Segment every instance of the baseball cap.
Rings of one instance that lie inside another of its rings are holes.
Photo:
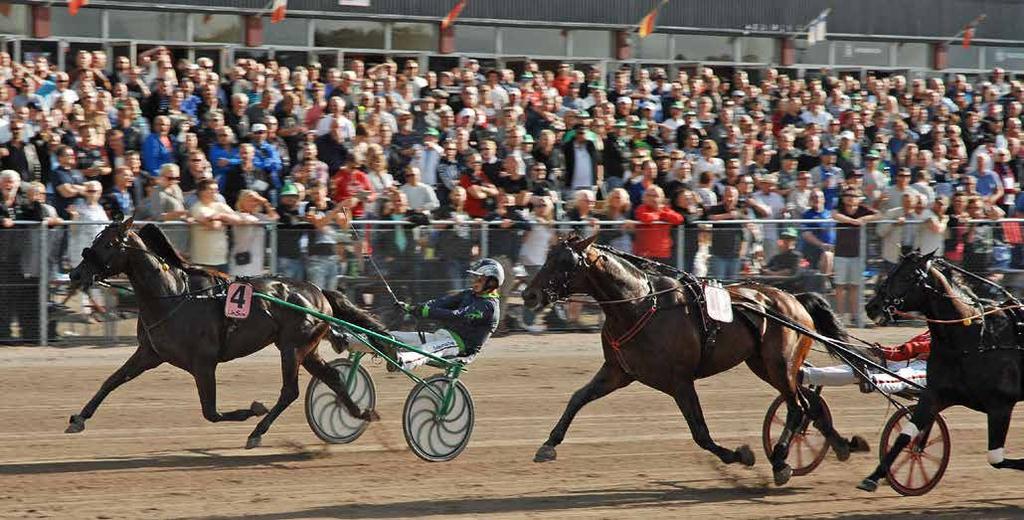
[[[761,182],[776,184],[778,183],[778,176],[773,173],[769,173],[761,176],[759,180]]]
[[[797,239],[799,235],[797,229],[793,227],[788,227],[780,232],[780,238],[785,239]]]
[[[836,147],[827,147],[822,150],[822,155],[837,155],[838,151]]]
[[[854,140],[856,138],[855,137],[852,131],[846,130],[848,131],[844,131],[839,134],[840,139]]]
[[[676,102],[672,103],[671,108],[676,109],[683,109],[684,107],[683,103],[679,101],[674,101]]]
[[[253,125],[252,124],[251,131],[254,133],[261,132],[265,132],[269,129],[268,128],[265,124],[261,123],[257,123]]]
[[[298,196],[299,192],[293,183],[289,182],[284,184],[278,196]]]
[[[524,135],[523,140],[522,138],[523,143],[535,143],[535,139],[534,138],[531,134],[528,133]]]
[[[427,128],[425,132],[424,131],[425,136],[436,137],[440,137],[440,133],[436,128],[430,127],[431,128]]]
[[[876,159],[874,160],[880,159],[880,155],[878,151],[876,150],[870,150],[865,156],[866,159]]]
[[[616,101],[617,104],[632,104],[632,99],[626,96],[620,96]]]

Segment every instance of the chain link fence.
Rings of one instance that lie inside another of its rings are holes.
[[[274,273],[343,291],[349,298],[381,317],[390,328],[403,329],[418,326],[396,309],[394,298],[415,303],[468,287],[466,271],[474,260],[487,256],[501,261],[507,274],[502,296],[501,333],[555,331],[596,331],[601,327],[602,313],[596,304],[560,304],[537,315],[524,308],[520,292],[544,262],[551,246],[564,234],[596,235],[599,242],[697,274],[727,281],[753,280],[794,291],[815,291],[829,295],[835,307],[851,325],[865,326],[864,303],[899,255],[910,250],[937,251],[950,261],[990,278],[1015,293],[1024,293],[1024,221],[1014,219],[957,221],[940,226],[919,219],[874,221],[859,226],[841,225],[831,220],[733,220],[693,221],[680,225],[593,220],[557,222],[509,220],[412,223],[405,221],[361,221],[344,228],[287,227],[265,222],[211,230],[181,223],[156,223],[182,255],[194,262],[216,266],[237,277]],[[68,272],[105,223],[70,223],[49,228],[37,222],[21,222],[0,231],[0,344],[88,344],[135,343],[137,306],[132,293],[118,288],[98,288],[68,297]]]

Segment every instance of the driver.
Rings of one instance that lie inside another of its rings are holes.
[[[902,344],[890,347],[881,347],[881,352],[884,359],[886,368],[903,378],[925,387],[927,374],[927,360],[930,350],[930,332],[927,330]],[[844,364],[827,367],[812,367],[806,366],[801,369],[802,383],[813,386],[836,386],[858,384],[859,377],[851,366]],[[884,392],[892,394],[906,390],[909,384],[886,373],[874,371],[869,368],[868,374],[874,387]]]
[[[456,359],[467,365],[476,357],[483,345],[496,329],[500,319],[499,304],[499,289],[503,284],[505,275],[502,266],[494,259],[486,258],[476,262],[467,273],[473,276],[470,288],[454,294],[427,301],[421,304],[397,303],[408,315],[439,321],[443,327],[433,333],[424,333],[422,343],[419,332],[392,332],[394,339],[447,359]],[[427,357],[411,351],[403,351],[397,356],[404,369],[414,368],[430,361]],[[388,369],[393,371],[398,369],[389,364]]]

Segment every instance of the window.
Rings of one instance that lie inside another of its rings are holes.
[[[800,40],[795,40],[796,50],[796,62],[803,64],[829,64],[829,56],[830,42],[822,42],[812,45],[808,45],[806,41]]]
[[[966,49],[957,43],[956,45],[947,45],[947,67],[955,69],[976,69],[980,67],[979,53],[980,51],[978,47],[970,47]]]
[[[503,31],[503,43],[502,52],[506,54],[531,56],[563,56],[565,52],[565,38],[562,31],[557,29],[542,29],[518,27],[506,27]]]
[[[392,49],[409,50],[437,51],[438,43],[437,24],[410,23],[397,22],[392,25]]]
[[[897,46],[897,65],[905,67],[931,68],[930,47],[928,44],[920,43],[904,43]]]
[[[839,41],[835,43],[836,48],[835,57],[836,65],[890,66],[889,53],[892,44],[884,42],[867,42]]]
[[[671,58],[670,54],[671,36],[667,34],[659,33],[653,33],[642,39],[637,37],[633,40],[635,43],[635,56],[640,59],[666,60]]]
[[[333,20],[315,20],[315,28],[314,45],[318,47],[327,47],[365,49],[383,49],[385,37],[383,24],[378,22]]]
[[[73,17],[69,14],[67,9],[60,7],[50,8],[51,24],[51,31],[54,36],[69,36],[98,38],[102,36],[101,31],[102,10],[92,9],[87,8],[81,9],[77,15]]]
[[[287,18],[276,24],[270,23],[269,18],[264,18],[264,40],[267,45],[275,45],[308,46],[308,29],[310,20],[301,18]]]
[[[187,37],[187,14],[181,13],[158,12],[115,10],[109,10],[109,37],[116,39],[125,39],[159,41],[185,41]]]
[[[1000,47],[984,47],[985,57],[985,62],[986,68],[991,69],[997,67],[1018,71],[1024,70],[1024,48]]]
[[[458,52],[463,53],[477,53],[492,54],[496,52],[496,40],[498,32],[492,27],[488,27],[465,25],[457,25],[454,27],[455,35],[455,47]]]
[[[691,35],[675,35],[674,59],[678,61],[717,61],[730,62],[735,61],[733,39],[728,37]]]
[[[24,35],[29,33],[28,28],[29,23],[27,6],[7,4],[8,13],[6,15],[0,12],[0,33],[5,34],[11,34]]]
[[[575,30],[571,32],[572,44],[572,56],[577,57],[590,57],[603,58],[612,57],[612,33],[608,31]]]
[[[776,53],[775,48],[776,40],[772,38],[740,38],[740,50],[739,61],[746,63],[770,63],[776,61]]]
[[[242,42],[243,25],[241,16],[231,15],[199,15],[194,16],[194,38],[195,42],[212,43],[238,43]]]

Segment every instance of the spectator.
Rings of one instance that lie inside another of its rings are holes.
[[[157,179],[147,179],[146,182],[155,184],[152,189],[144,200],[140,202],[138,209],[135,215],[140,221],[166,221],[183,220],[188,214],[184,205],[184,197],[180,187],[181,174],[177,164],[167,163],[161,168],[160,175]]]
[[[216,182],[210,178],[199,182],[197,186],[197,192],[198,202],[190,209],[190,216],[195,222],[191,227],[191,249],[190,260],[195,264],[228,273],[228,264],[229,246],[227,232],[228,226],[238,223],[240,220],[233,210],[227,204],[217,201],[215,196],[219,191]]]
[[[629,195],[624,188],[615,188],[609,193],[604,212],[600,215],[602,221],[622,221],[621,225],[611,225],[602,227],[599,241],[604,244],[609,245],[627,253],[633,253],[633,232],[635,228],[635,222],[631,220],[631,204]]]
[[[229,128],[223,127],[218,129],[216,134],[217,142],[210,146],[209,159],[212,165],[213,178],[218,182],[218,188],[227,192],[227,177],[232,168],[237,166],[241,163],[240,154],[240,150],[236,146],[234,132]]]
[[[582,125],[577,125],[574,129],[576,133],[572,140],[563,145],[562,152],[565,159],[564,196],[565,200],[569,200],[571,193],[579,189],[593,189],[603,183],[603,171],[600,161],[600,157],[594,143],[587,139],[585,129]]]
[[[132,216],[135,212],[136,202],[134,198],[134,191],[133,189],[134,177],[130,169],[126,165],[116,168],[114,175],[114,181],[109,191],[102,196],[101,203],[106,211],[108,218],[114,218],[117,214],[123,217]]]
[[[61,218],[67,219],[71,218],[68,208],[79,202],[83,196],[85,189],[85,178],[76,167],[77,155],[71,147],[62,144],[57,150],[58,165],[54,171],[53,183],[55,192],[54,206]]]
[[[785,278],[779,285],[784,287],[800,290],[799,281],[803,256],[796,248],[798,233],[795,228],[786,228],[779,235],[778,253],[770,257],[762,273],[769,276]]]
[[[740,270],[740,259],[744,249],[743,232],[740,224],[714,224],[710,248],[710,263],[708,273],[710,277],[725,280],[736,280]],[[742,219],[746,210],[739,202],[739,191],[734,187],[729,186],[724,189],[721,204],[711,207],[707,213],[709,220],[713,221]]]
[[[348,130],[343,122],[348,119],[341,119],[328,116],[329,118],[329,125],[326,132],[316,138],[316,145],[317,155],[327,165],[328,171],[333,172],[343,167],[346,161],[349,151],[346,146],[346,133]],[[332,102],[337,102],[341,98],[332,98]]]
[[[84,185],[83,198],[67,209],[74,224],[70,226],[68,251],[69,259],[72,265],[78,265],[82,260],[81,252],[91,245],[93,240],[106,226],[109,221],[100,201],[102,194],[102,185],[97,181],[86,181]]]
[[[842,194],[840,206],[832,214],[833,219],[838,223],[837,227],[833,271],[836,290],[837,311],[851,323],[859,313],[859,297],[858,286],[862,282],[865,259],[861,252],[860,227],[879,218],[881,214],[863,204],[861,192],[848,188]]]
[[[235,276],[258,276],[264,274],[265,270],[266,242],[266,225],[277,221],[279,217],[270,201],[251,190],[243,190],[239,195],[236,211],[239,221],[232,229],[232,238],[231,255],[229,261],[229,273]]]
[[[992,224],[1004,216],[1002,209],[997,206],[986,206],[984,198],[975,196],[970,198],[967,205],[967,211],[972,221],[968,226],[965,238],[965,246],[963,258],[963,268],[984,276],[995,263],[996,227]]]
[[[922,253],[927,254],[933,253],[938,257],[944,256],[944,242],[947,232],[947,227],[950,219],[947,214],[948,198],[939,195],[931,204],[930,208],[923,211],[920,216],[921,225],[918,231],[914,248]]]
[[[160,171],[161,167],[165,164],[174,162],[174,144],[170,136],[171,124],[170,119],[165,116],[159,116],[154,119],[153,131],[145,140],[143,146],[143,166],[148,172],[155,172]]]
[[[312,227],[305,219],[305,206],[299,203],[302,199],[298,185],[292,183],[286,183],[280,193],[280,204],[277,209],[279,219],[277,248],[278,260],[278,270],[284,276],[301,282],[306,279],[305,259],[302,244],[308,232]]]
[[[470,170],[463,172],[458,184],[467,190],[466,212],[473,218],[484,218],[494,210],[499,191],[487,176],[483,168],[483,160],[480,154],[473,153],[469,156]]]
[[[684,219],[683,226],[685,227],[682,246],[683,270],[691,273],[695,272],[695,261],[700,247],[699,243],[700,233],[697,222],[706,219],[705,209],[700,203],[696,193],[691,190],[684,188],[677,191],[673,199],[672,209],[679,213]],[[677,233],[674,237],[677,247],[679,238]]]
[[[439,208],[439,203],[435,192],[433,188],[420,182],[421,173],[418,167],[414,166],[410,166],[405,175],[406,182],[399,187],[399,191],[403,194],[408,202],[408,206],[412,211],[430,213]]]
[[[548,252],[558,237],[553,224],[554,207],[551,199],[544,197],[535,197],[533,201],[533,211],[527,219],[530,228],[524,235],[520,251],[519,261],[525,267],[528,276],[532,277],[539,271],[546,261]],[[524,307],[523,316],[526,330],[533,333],[543,331],[544,327],[535,323],[535,313],[531,310]]]
[[[638,255],[667,264],[671,264],[672,252],[672,246],[671,227],[682,224],[684,220],[683,216],[671,209],[666,203],[664,192],[659,186],[654,185],[647,188],[643,197],[643,203],[635,209],[635,218],[640,223],[636,228],[636,240],[634,244],[634,252]]]
[[[254,149],[255,155],[253,160],[256,168],[266,173],[270,177],[271,193],[276,196],[276,192],[282,185],[281,173],[283,170],[283,164],[277,148],[268,142],[267,139],[269,129],[265,123],[256,123],[251,126],[251,143]]]
[[[884,220],[896,222],[892,223],[883,223],[878,226],[877,233],[883,239],[882,250],[882,257],[885,262],[883,271],[887,273],[893,269],[903,256],[913,250],[918,241],[918,226],[920,219],[916,209],[919,195],[914,191],[908,190],[902,194],[900,207],[890,209],[882,213]]]
[[[819,270],[822,274],[831,275],[832,271],[835,236],[834,226],[829,222],[818,222],[803,225],[804,229],[801,233],[801,247],[802,253],[811,267]],[[800,218],[808,220],[832,221],[832,211],[825,206],[826,197],[821,189],[812,190],[809,200],[810,207],[804,211]]]
[[[460,186],[456,186],[450,191],[448,203],[437,211],[434,217],[438,220],[451,221],[451,223],[436,224],[436,233],[433,241],[436,255],[443,262],[445,274],[450,282],[452,291],[459,291],[465,289],[465,278],[464,273],[473,257],[476,243],[474,231],[470,223],[471,219],[465,208],[467,197],[466,189]]]
[[[313,228],[309,235],[309,246],[306,273],[309,281],[324,289],[335,290],[338,286],[338,277],[341,273],[338,251],[341,231],[348,228],[349,223],[343,206],[337,205],[328,199],[326,185],[315,184],[307,188],[310,200],[305,209],[305,219]]]

